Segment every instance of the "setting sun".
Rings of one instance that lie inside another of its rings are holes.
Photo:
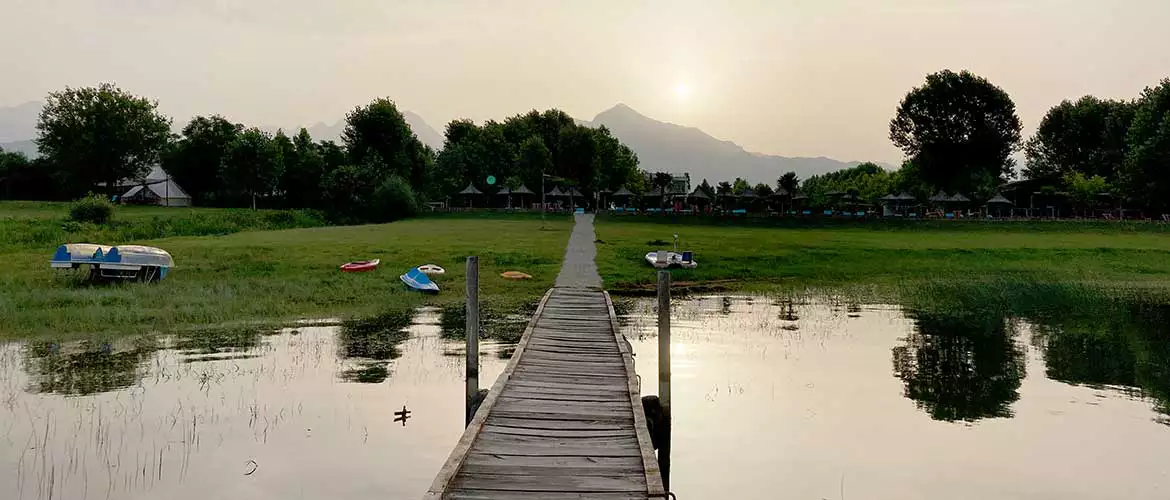
[[[691,93],[691,88],[687,84],[683,83],[679,83],[675,85],[674,92],[677,99],[683,100],[688,98]]]

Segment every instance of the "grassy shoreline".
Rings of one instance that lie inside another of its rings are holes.
[[[339,322],[401,313],[426,304],[442,308],[447,329],[457,336],[462,310],[465,256],[481,256],[481,292],[490,335],[506,338],[514,334],[512,326],[555,280],[573,221],[565,215],[550,215],[542,225],[539,214],[476,213],[431,215],[390,224],[282,229],[282,224],[309,225],[317,223],[278,211],[121,207],[111,227],[71,226],[63,221],[64,205],[2,203],[0,207],[0,231],[18,227],[47,231],[42,238],[2,238],[0,256],[8,265],[0,277],[0,338],[76,338],[190,331],[211,326],[276,326],[303,319],[336,318]],[[1043,294],[1045,287],[1063,287],[1082,295],[1116,296],[1129,295],[1164,300],[1170,296],[1170,233],[1157,224],[1036,225],[973,222],[876,225],[869,222],[810,227],[780,227],[697,220],[669,223],[670,218],[600,217],[596,225],[599,267],[607,288],[617,293],[650,292],[655,273],[641,258],[646,252],[673,246],[672,235],[678,233],[684,248],[696,251],[699,269],[674,271],[674,281],[699,292],[754,292],[786,296],[835,295],[863,302],[945,302],[961,296],[992,298]],[[51,271],[46,262],[57,243],[85,240],[107,243],[142,243],[165,248],[176,257],[175,273],[159,284],[90,285],[69,274]],[[430,261],[448,269],[439,282],[445,290],[436,297],[407,293],[396,278],[403,270]],[[348,260],[380,257],[384,265],[374,273],[341,274],[336,267]],[[497,277],[503,270],[524,270],[536,278],[518,283]]]

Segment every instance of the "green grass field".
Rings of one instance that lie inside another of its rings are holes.
[[[718,281],[731,288],[827,289],[870,288],[879,294],[912,289],[926,283],[997,283],[1004,287],[1016,283],[1068,283],[1106,287],[1163,287],[1170,283],[1170,235],[1161,224],[1079,225],[1063,223],[977,223],[905,225],[855,224],[808,228],[786,228],[649,222],[633,218],[602,219],[597,225],[599,266],[608,288],[622,290],[645,288],[655,280],[654,271],[641,259],[648,251],[673,248],[673,234],[679,234],[682,249],[694,250],[698,269],[673,271],[674,281],[710,282]],[[650,244],[657,240],[668,244]]]
[[[81,230],[81,234],[65,233],[64,239],[48,244],[28,242],[0,246],[0,258],[7,264],[0,278],[0,338],[35,337],[75,337],[160,332],[210,325],[225,325],[253,322],[273,324],[296,319],[362,317],[404,311],[423,304],[448,306],[463,302],[465,257],[474,254],[481,258],[481,296],[488,315],[521,309],[538,299],[555,279],[572,223],[565,217],[549,220],[545,231],[532,217],[517,219],[436,217],[379,225],[273,230],[248,230],[220,236],[183,236],[157,239],[115,238],[96,241],[103,243],[141,243],[164,248],[174,256],[176,267],[166,280],[156,284],[124,283],[93,285],[82,281],[77,273],[50,270],[47,263],[57,244],[93,237],[94,230]],[[422,263],[437,263],[448,270],[438,281],[444,292],[431,297],[405,291],[397,275]],[[158,208],[142,222],[160,218],[219,217],[223,214],[215,209],[181,209],[173,212]],[[372,273],[342,273],[336,268],[346,261],[380,257],[382,266]],[[519,282],[499,278],[500,271],[520,270],[533,274],[534,280]],[[32,226],[57,227],[61,221],[44,214]],[[0,229],[7,214],[7,203],[0,205]],[[10,217],[8,221],[29,222],[30,218]],[[262,210],[254,220],[261,221],[266,217]]]
[[[481,256],[481,294],[487,318],[504,319],[510,314],[523,316],[555,279],[572,224],[567,216],[551,216],[543,229],[536,215],[449,214],[380,225],[323,227],[324,220],[308,212],[118,207],[113,225],[97,226],[67,222],[65,204],[2,202],[0,206],[0,257],[6,266],[0,274],[0,338],[60,338],[176,331],[222,325],[276,325],[299,319],[402,319],[404,312],[426,303],[444,308],[444,322],[454,332],[461,320],[465,256]],[[658,220],[601,217],[597,222],[599,267],[608,289],[628,292],[651,291],[655,273],[642,259],[646,252],[672,246],[672,234],[680,234],[683,248],[695,251],[699,269],[674,271],[674,281],[705,284],[724,289],[772,292],[846,294],[856,299],[967,304],[962,297],[982,297],[978,302],[1012,302],[1058,294],[1092,302],[1096,294],[1163,295],[1170,287],[1170,233],[1160,224],[998,223],[842,224],[820,227],[767,227],[751,224],[671,224]],[[51,270],[46,263],[59,243],[84,241],[110,244],[139,243],[166,248],[175,257],[176,270],[162,283],[95,285],[83,282],[78,274]],[[410,267],[430,262],[447,268],[438,297],[406,293],[396,276]],[[342,262],[380,257],[383,266],[374,273],[346,274],[336,270]],[[531,273],[535,280],[514,283],[497,277],[507,269]]]

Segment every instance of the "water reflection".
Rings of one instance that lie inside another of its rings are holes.
[[[207,498],[415,498],[425,491],[463,429],[463,356],[445,356],[443,352],[460,349],[460,343],[443,340],[435,310],[422,310],[404,331],[388,319],[356,325],[352,328],[307,327],[270,334],[241,330],[103,342],[45,342],[0,344],[0,499],[150,499],[201,500]],[[481,346],[481,384],[490,385],[506,363],[497,357],[501,345],[485,341]],[[406,425],[393,423],[393,412],[408,406],[412,417]],[[389,338],[406,339],[390,348]]]
[[[1076,308],[1061,302],[1018,301],[1019,306],[957,308],[866,305],[830,300],[746,300],[732,295],[675,300],[672,311],[673,403],[672,490],[681,497],[937,499],[1030,498],[1101,498],[1166,499],[1165,450],[1170,449],[1167,406],[1170,378],[1170,308],[1087,298]],[[656,392],[657,347],[654,299],[634,301],[618,324],[633,344],[644,395]]]
[[[978,314],[945,314],[917,312],[911,314],[915,324],[914,331],[905,338],[903,344],[892,349],[895,375],[905,383],[904,395],[935,419],[947,421],[975,421],[983,418],[1012,417],[1011,404],[1019,399],[1019,389],[1025,374],[1024,351],[1009,332],[1007,320],[1001,315]]]

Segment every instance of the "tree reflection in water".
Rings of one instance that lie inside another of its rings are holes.
[[[938,421],[974,421],[985,418],[1012,417],[1011,404],[1019,399],[1018,389],[1025,374],[1024,350],[1015,342],[1004,316],[991,314],[946,314],[918,312],[911,314],[916,324],[915,330],[904,339],[904,345],[893,348],[894,374],[905,383],[904,395]]]

